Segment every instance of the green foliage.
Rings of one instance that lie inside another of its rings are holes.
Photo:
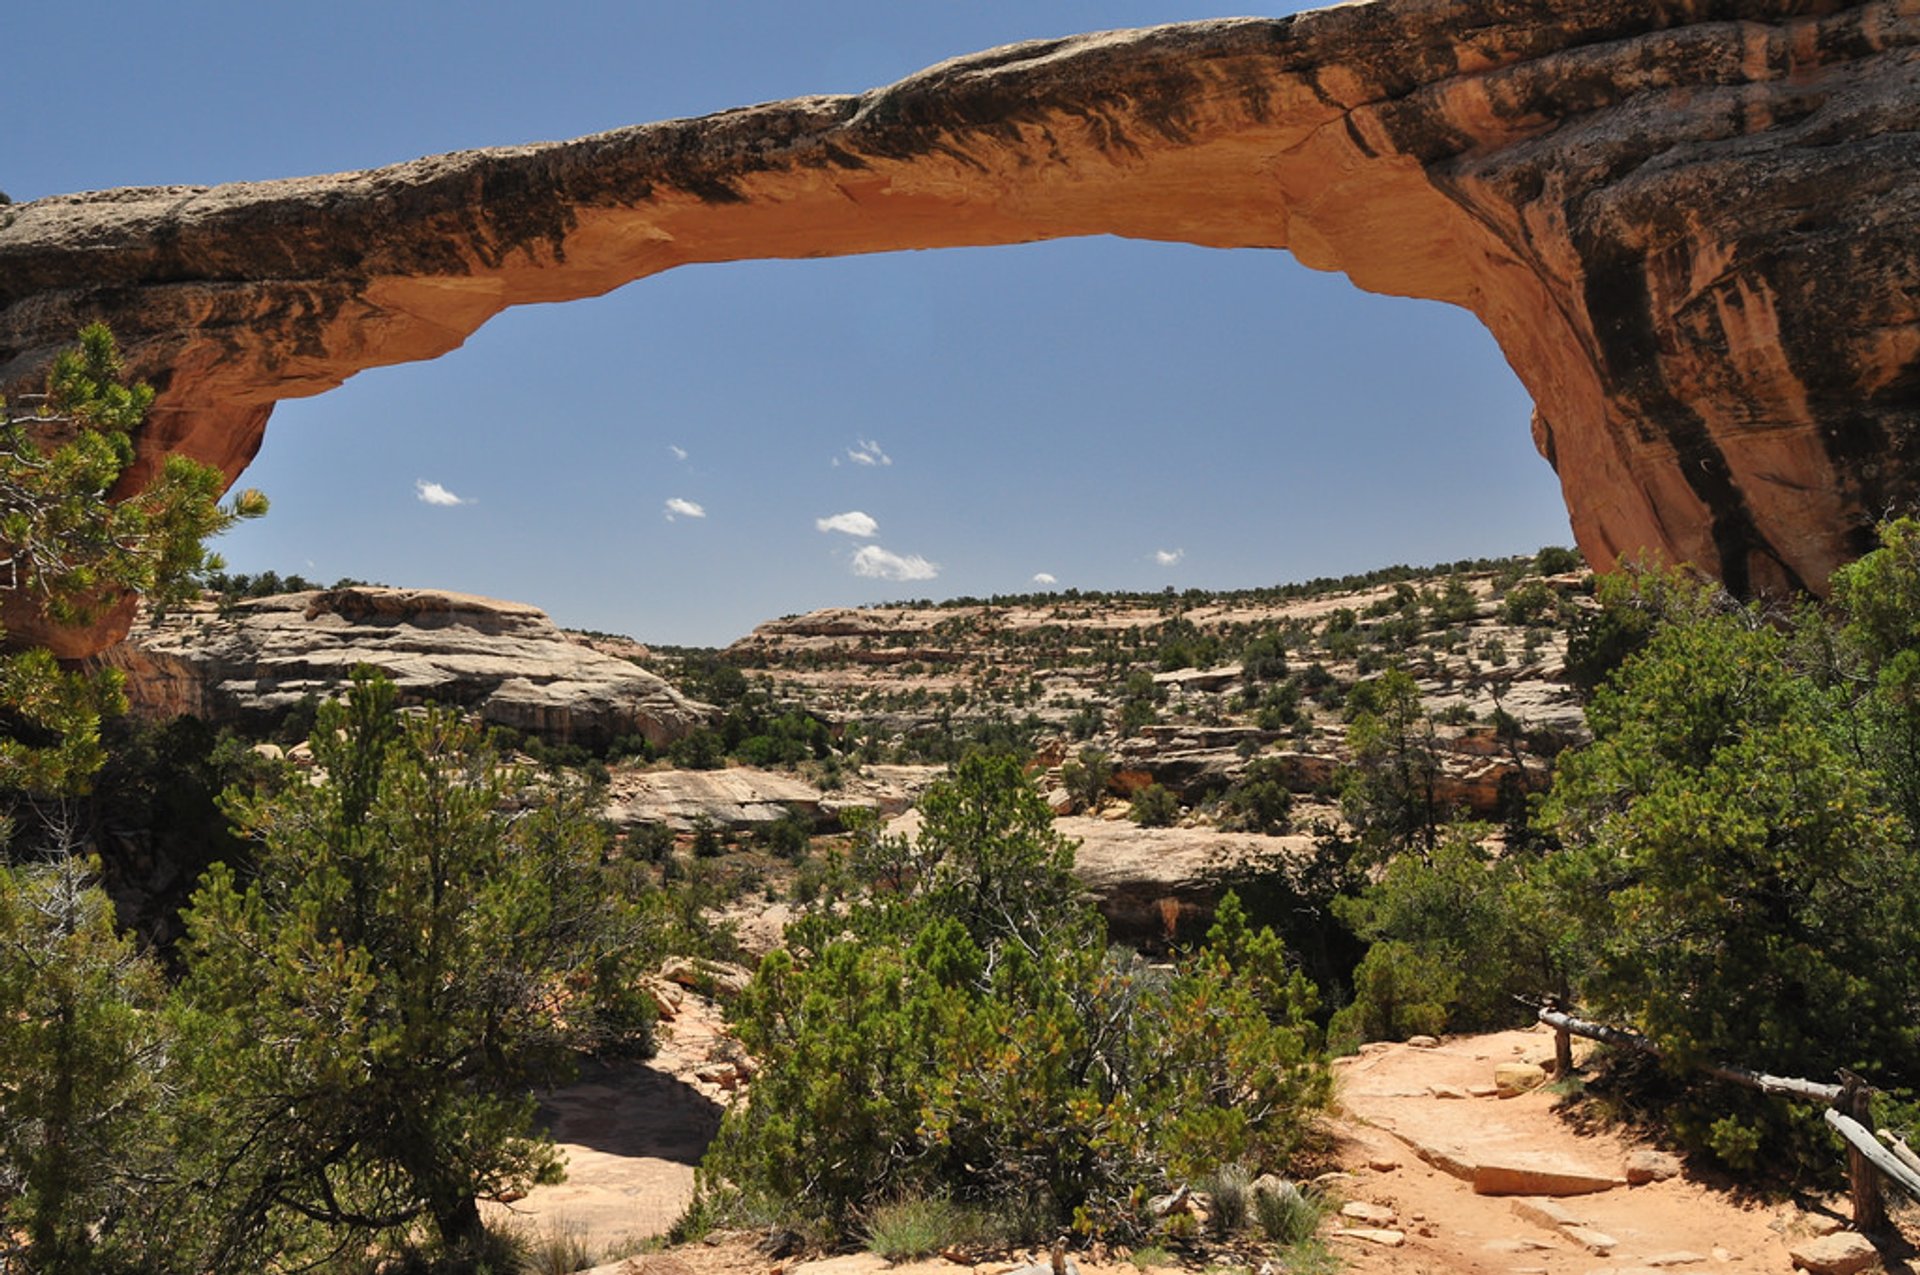
[[[1461,974],[1442,958],[1403,942],[1388,940],[1373,944],[1354,973],[1354,1000],[1334,1015],[1327,1028],[1330,1045],[1340,1052],[1353,1052],[1362,1043],[1377,1040],[1403,1040],[1415,1034],[1437,1034],[1445,1029],[1448,1005],[1457,998]]]
[[[1347,695],[1348,741],[1353,761],[1343,772],[1340,804],[1367,858],[1380,861],[1411,849],[1430,855],[1447,815],[1436,792],[1441,766],[1434,724],[1424,710],[1417,681],[1405,669],[1393,666],[1379,676],[1356,684]]]
[[[1216,1238],[1229,1239],[1245,1229],[1251,1217],[1252,1199],[1252,1176],[1243,1166],[1236,1164],[1222,1164],[1202,1178],[1201,1189],[1208,1197],[1209,1205],[1207,1216],[1208,1229]]]
[[[1920,859],[1905,808],[1912,765],[1902,669],[1916,662],[1913,609],[1920,601],[1913,524],[1901,522],[1886,530],[1886,546],[1837,578],[1840,626],[1809,610],[1784,625],[1674,577],[1613,587],[1662,619],[1595,697],[1589,711],[1593,746],[1562,757],[1544,817],[1566,846],[1540,872],[1547,902],[1566,920],[1566,959],[1585,1003],[1652,1036],[1673,1066],[1724,1061],[1783,1074],[1823,1077],[1846,1065],[1893,1089],[1920,1082],[1920,983],[1910,959],[1911,936],[1920,930]],[[1700,1093],[1670,1110],[1680,1132],[1739,1161],[1765,1147],[1785,1158],[1791,1137],[1783,1114],[1760,1103],[1730,1115],[1725,1100]]]
[[[1602,577],[1597,582],[1598,609],[1582,612],[1570,629],[1566,661],[1566,676],[1577,686],[1590,693],[1602,685],[1626,660],[1643,648],[1663,622],[1682,622],[1712,613],[1725,601],[1714,589],[1682,574],[1632,568]]]
[[[1309,1240],[1316,1232],[1329,1209],[1326,1199],[1316,1191],[1304,1191],[1289,1183],[1282,1183],[1279,1190],[1255,1189],[1251,1195],[1255,1221],[1268,1240],[1284,1246],[1293,1246]]]
[[[283,577],[271,569],[256,574],[233,573],[218,570],[207,572],[203,586],[225,603],[318,589],[323,587],[295,572]],[[344,579],[334,582],[333,589],[365,584],[365,582]]]
[[[1534,570],[1542,575],[1557,575],[1582,570],[1587,563],[1577,550],[1560,546],[1548,546],[1540,549],[1535,556],[1533,563]]]
[[[102,324],[82,329],[79,348],[57,356],[40,409],[27,417],[8,412],[0,434],[0,536],[12,558],[19,586],[57,623],[87,623],[99,615],[118,592],[131,590],[163,603],[182,597],[215,562],[203,542],[238,519],[265,512],[264,498],[249,490],[224,509],[217,502],[221,481],[219,472],[181,457],[170,457],[157,477],[141,490],[117,499],[107,498],[135,457],[130,437],[154,397],[151,387],[120,384],[121,363],[113,338]]]
[[[1528,579],[1507,593],[1501,604],[1500,617],[1504,623],[1517,626],[1536,623],[1552,615],[1558,604],[1558,594],[1542,580]]]
[[[916,1196],[877,1205],[871,1209],[863,1229],[866,1249],[895,1263],[928,1257],[949,1250],[966,1251],[994,1247],[1026,1238],[1009,1235],[1002,1219],[981,1205],[960,1203],[946,1196]]]
[[[1240,653],[1243,680],[1249,690],[1262,683],[1276,681],[1287,675],[1286,640],[1278,632],[1268,632],[1259,635],[1247,643]]]
[[[323,706],[312,744],[327,781],[236,802],[235,816],[260,839],[256,872],[244,884],[222,865],[211,870],[188,915],[186,995],[197,1016],[203,1083],[222,1094],[208,1119],[231,1154],[220,1185],[229,1205],[227,1244],[235,1251],[297,1218],[349,1233],[389,1230],[423,1218],[452,1252],[482,1240],[476,1198],[550,1179],[559,1171],[550,1143],[532,1132],[530,1088],[562,1079],[582,1046],[645,1047],[648,1009],[632,977],[652,948],[631,884],[603,870],[604,837],[581,788],[506,770],[474,729],[440,710],[398,717],[391,684],[361,671],[347,700]]]
[[[668,746],[667,757],[674,765],[683,769],[702,770],[719,769],[725,765],[725,746],[721,736],[706,727],[697,727]]]
[[[147,1178],[161,1157],[162,1140],[157,1111],[165,1091],[170,1037],[159,1009],[164,991],[157,970],[114,928],[110,901],[90,879],[91,866],[72,856],[39,866],[0,867],[0,1269],[75,1275],[140,1265],[140,1235],[125,1223],[151,1193]]]
[[[1179,817],[1181,806],[1178,796],[1171,790],[1157,783],[1151,783],[1133,793],[1128,816],[1139,826],[1150,828],[1171,826]]]
[[[1260,758],[1250,763],[1240,778],[1228,791],[1223,800],[1229,823],[1237,829],[1271,835],[1284,833],[1289,826],[1293,800],[1283,764],[1277,758]]]
[[[1144,670],[1135,670],[1127,679],[1121,698],[1117,729],[1122,736],[1130,736],[1158,720],[1158,706],[1165,700],[1165,690],[1155,683],[1151,675]]]
[[[1225,906],[1208,948],[1189,957],[1171,978],[1157,977],[1129,957],[1103,951],[1099,918],[1082,903],[1070,871],[1072,848],[1055,834],[1047,807],[1010,758],[976,754],[924,796],[922,834],[912,843],[868,833],[854,860],[874,891],[868,901],[806,918],[790,934],[790,949],[768,956],[738,1010],[741,1039],[763,1064],[752,1103],[729,1110],[704,1171],[738,1198],[773,1199],[790,1219],[844,1235],[885,1201],[937,1197],[1039,1213],[1092,1232],[1130,1236],[1142,1226],[1143,1193],[1172,1175],[1196,1174],[1226,1155],[1260,1164],[1283,1164],[1303,1138],[1302,1112],[1324,1098],[1327,1077],[1311,1048],[1312,988],[1287,966],[1270,931],[1250,932],[1236,902]]]
[[[1113,773],[1112,763],[1108,754],[1096,748],[1081,748],[1078,756],[1063,763],[1061,773],[1064,786],[1078,809],[1085,811],[1095,810],[1105,796]]]
[[[1335,898],[1332,909],[1361,937],[1373,943],[1396,942],[1404,948],[1381,955],[1360,977],[1350,1021],[1365,1039],[1395,1039],[1415,1032],[1492,1030],[1515,1024],[1515,995],[1562,989],[1563,978],[1555,963],[1554,921],[1543,913],[1522,863],[1512,856],[1493,858],[1476,842],[1477,828],[1452,829],[1429,858],[1410,854],[1393,860],[1375,883],[1358,896]],[[1413,1015],[1403,1007],[1410,1003],[1439,1006],[1444,1020],[1435,1026],[1425,1008]],[[1376,995],[1390,998],[1392,1006],[1368,1003]]]
[[[81,330],[79,348],[59,354],[34,411],[22,415],[0,400],[0,580],[9,581],[27,603],[53,625],[87,625],[129,592],[163,604],[189,594],[201,573],[218,565],[203,543],[238,520],[265,512],[266,502],[257,491],[242,492],[229,507],[219,505],[220,473],[176,455],[140,490],[115,494],[134,457],[130,435],[154,397],[151,387],[121,385],[119,353],[108,329],[98,323]],[[79,672],[61,668],[45,649],[26,649],[0,659],[0,788],[40,796],[83,792],[104,758],[99,743],[100,720],[124,710],[117,671]]]

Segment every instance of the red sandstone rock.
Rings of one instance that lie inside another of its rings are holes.
[[[592,295],[684,263],[1012,242],[1101,233],[1229,247],[1284,248],[1367,289],[1464,305],[1486,322],[1535,400],[1534,441],[1560,474],[1580,546],[1597,568],[1646,549],[1714,571],[1737,591],[1824,582],[1831,569],[1863,549],[1874,516],[1920,498],[1920,132],[1920,9],[1910,0],[1550,0],[1369,0],[1284,18],[1203,22],[1018,45],[955,59],[870,94],[800,99],[551,144],[456,153],[374,171],[228,186],[147,188],[62,196],[0,210],[0,386],[31,383],[86,319],[105,318],[160,397],[138,443],[144,468],[181,451],[237,475],[254,455],[275,402],[325,391],[361,369],[444,354],[504,306]]]

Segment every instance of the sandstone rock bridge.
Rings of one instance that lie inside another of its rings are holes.
[[[1598,567],[1645,549],[1703,566],[1740,591],[1822,585],[1832,568],[1864,549],[1874,518],[1914,501],[1920,482],[1920,0],[1365,0],[1286,18],[1209,21],[1021,44],[958,58],[868,94],[807,98],[628,128],[562,143],[454,153],[372,171],[264,183],[113,190],[0,208],[0,386],[31,382],[84,321],[106,319],[159,398],[139,444],[144,464],[181,451],[237,475],[256,452],[275,401],[322,392],[361,369],[444,354],[504,306],[594,295],[684,263],[1009,243],[1101,233],[1221,247],[1283,249],[1372,291],[1451,301],[1483,319],[1535,401],[1534,442],[1560,475],[1579,546]]]

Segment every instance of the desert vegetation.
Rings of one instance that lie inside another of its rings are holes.
[[[0,1266],[25,1271],[502,1270],[527,1260],[586,1261],[578,1244],[532,1253],[481,1212],[562,1172],[533,1118],[534,1097],[586,1059],[646,1055],[655,1013],[641,976],[670,954],[749,961],[731,918],[782,901],[794,914],[731,1006],[731,1032],[754,1064],[750,1099],[727,1110],[679,1235],[741,1226],[904,1256],[1054,1240],[1193,1253],[1210,1244],[1287,1248],[1293,1270],[1325,1268],[1310,1239],[1324,1205],[1293,1182],[1312,1162],[1332,1054],[1371,1040],[1513,1025],[1542,994],[1643,1033],[1662,1057],[1606,1067],[1586,1089],[1589,1112],[1658,1119],[1667,1137],[1759,1186],[1832,1180],[1840,1160],[1816,1119],[1688,1070],[1708,1061],[1823,1079],[1844,1067],[1870,1081],[1883,1125],[1913,1119],[1920,984],[1909,957],[1920,905],[1920,521],[1895,518],[1822,600],[1747,604],[1685,573],[1645,568],[1594,582],[1566,550],[1232,594],[1059,594],[917,603],[773,622],[728,651],[634,650],[718,714],[665,749],[632,736],[595,751],[479,724],[367,674],[280,724],[305,761],[192,721],[119,723],[116,674],[78,671],[22,640],[0,670],[0,773],[8,814],[0,888]],[[252,493],[222,507],[214,475],[177,463],[145,490],[108,502],[147,394],[118,384],[111,336],[93,328],[56,367],[45,399],[9,413],[0,458],[0,522],[17,590],[54,623],[86,621],[112,590],[166,602],[210,584],[231,601],[306,581],[221,575],[205,539],[265,505]],[[1143,830],[1285,840],[1293,857],[1218,894],[1198,930],[1126,947],[1086,898],[1062,813]],[[608,823],[607,785],[656,771],[775,770],[833,792],[884,766],[927,771],[908,833],[851,804],[830,819]]]

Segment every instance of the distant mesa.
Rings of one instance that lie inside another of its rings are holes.
[[[1812,585],[1865,547],[1873,518],[1920,497],[1920,130],[1920,8],[1894,1],[1738,0],[1712,5],[1657,0],[1369,0],[1285,18],[1213,21],[1022,44],[955,59],[869,94],[805,98],[550,144],[464,152],[373,171],[217,187],[140,188],[49,198],[0,210],[0,385],[30,384],[85,320],[104,318],[161,397],[139,443],[145,466],[182,451],[237,475],[255,454],[275,402],[325,391],[362,369],[441,355],[506,306],[591,296],[687,262],[819,256],[1107,234],[1225,247],[1285,249],[1370,291],[1450,301],[1479,315],[1534,398],[1533,441],[1559,473],[1580,547],[1597,568],[1646,549],[1703,566],[1741,592]]]
[[[687,698],[651,672],[570,637],[532,606],[447,591],[358,586],[278,595],[219,606],[209,603],[139,620],[128,640],[106,651],[101,660],[126,671],[128,700],[136,713],[161,720],[189,713],[213,724],[268,731],[308,699],[336,698],[361,664],[374,667],[396,682],[403,702],[433,702],[459,707],[486,722],[536,734],[552,742],[602,750],[621,736],[641,736],[661,748],[711,721],[716,710]]]

